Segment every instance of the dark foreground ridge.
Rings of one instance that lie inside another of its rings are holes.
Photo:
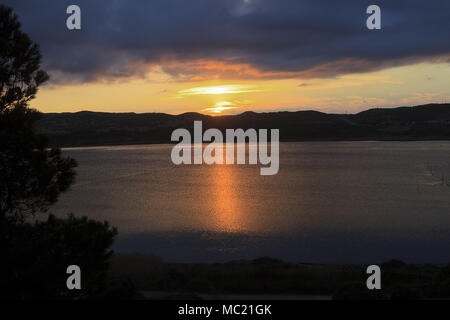
[[[188,299],[223,300],[300,300],[347,299],[351,300],[372,299],[416,300],[421,299],[448,299],[450,295],[450,265],[442,266],[428,264],[418,265],[405,263],[399,260],[391,260],[381,264],[382,276],[382,290],[368,290],[366,284],[367,277],[366,265],[293,263],[269,257],[264,257],[249,261],[245,260],[211,264],[193,264],[165,262],[157,257],[137,254],[115,254],[110,271],[115,278],[127,278],[146,299],[170,299],[183,300]]]
[[[211,116],[195,113],[187,113],[179,115],[172,115],[160,113],[147,113],[143,114],[129,113],[105,113],[84,111],[76,113],[43,114],[42,118],[37,124],[37,131],[49,136],[52,144],[63,147],[135,144],[170,143],[171,134],[174,129],[181,128],[192,130],[194,120],[203,120],[203,130],[210,128],[224,129],[251,128],[280,129],[280,141],[310,141],[369,140],[396,140],[400,141],[421,140],[450,140],[450,104],[429,104],[415,107],[401,107],[389,109],[372,109],[356,114],[330,114],[314,111],[280,112],[261,113],[247,112],[237,115]]]

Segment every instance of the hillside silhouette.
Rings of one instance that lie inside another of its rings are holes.
[[[63,147],[80,146],[135,144],[169,143],[172,131],[178,128],[185,128],[192,131],[194,120],[203,120],[203,130],[210,128],[217,128],[221,130],[239,128],[246,129],[251,128],[280,129],[280,141],[350,140],[450,140],[450,104],[429,104],[412,107],[407,107],[372,109],[355,114],[329,114],[316,111],[276,112],[261,113],[247,112],[235,115],[211,116],[192,112],[176,115],[172,115],[161,113],[106,113],[85,111],[74,113],[53,113],[43,114],[36,127],[37,131],[50,137],[52,144]]]

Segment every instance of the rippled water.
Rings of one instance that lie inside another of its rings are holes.
[[[423,262],[442,263],[450,261],[450,142],[303,142],[299,143],[280,143],[280,170],[277,176],[260,176],[260,166],[224,165],[176,166],[170,161],[171,145],[124,146],[66,149],[65,153],[75,158],[79,163],[77,182],[52,210],[59,215],[71,212],[110,222],[120,230],[115,247],[117,251],[153,253],[171,261],[209,262],[265,256],[279,257],[291,261],[316,262],[354,262],[375,263],[392,258],[404,259],[409,262]]]

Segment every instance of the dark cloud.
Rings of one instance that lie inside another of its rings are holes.
[[[54,81],[109,79],[145,75],[145,66],[159,64],[176,79],[190,79],[194,77],[253,77],[272,78],[288,76],[309,78],[316,77],[331,77],[339,75],[380,69],[392,66],[434,60],[448,61],[450,46],[447,35],[450,28],[450,0],[425,1],[421,0],[375,0],[382,10],[382,31],[369,31],[365,26],[367,6],[373,1],[355,0],[342,1],[326,0],[189,0],[94,0],[61,1],[47,0],[34,1],[24,0],[7,0],[2,2],[13,7],[23,23],[24,28],[42,48],[45,67],[51,71]],[[82,10],[82,31],[70,31],[65,28],[66,9],[69,4],[78,4]],[[216,69],[210,65],[206,68],[202,61],[217,61],[224,64]],[[225,67],[242,64],[242,68]]]

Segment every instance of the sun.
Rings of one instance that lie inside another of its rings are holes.
[[[225,111],[237,108],[234,103],[226,101],[222,101],[215,104],[214,106],[204,109],[204,111],[210,112],[215,114],[219,114]]]
[[[174,97],[178,99],[189,99],[190,101],[194,100],[200,102],[205,107],[201,111],[212,114],[223,114],[230,110],[243,108],[244,107],[248,107],[250,100],[243,96],[243,94],[260,92],[262,89],[254,85],[246,84],[215,84],[217,85],[199,86],[187,88],[178,91]]]

